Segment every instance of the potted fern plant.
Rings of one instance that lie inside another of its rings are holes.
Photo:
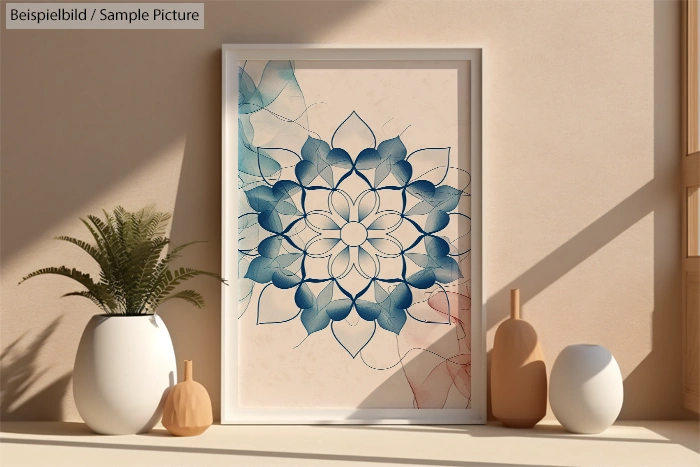
[[[24,277],[20,283],[39,275],[52,274],[70,278],[81,285],[83,289],[63,295],[82,297],[91,301],[102,313],[93,317],[88,323],[80,341],[74,367],[73,384],[76,406],[82,418],[93,431],[104,434],[131,434],[149,431],[160,420],[165,394],[177,381],[175,353],[169,333],[163,321],[155,312],[160,305],[171,299],[181,299],[199,308],[204,307],[204,298],[197,292],[191,289],[175,291],[182,282],[201,275],[213,277],[225,283],[219,274],[188,268],[171,269],[173,261],[179,257],[183,249],[197,242],[190,242],[164,251],[171,242],[166,236],[166,226],[171,217],[169,213],[159,212],[150,206],[133,213],[119,206],[111,213],[104,211],[104,219],[91,215],[82,221],[94,239],[94,244],[63,235],[57,239],[72,243],[90,255],[100,267],[99,280],[87,274],[64,266],[40,269]]]

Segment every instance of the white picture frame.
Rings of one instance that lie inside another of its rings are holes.
[[[222,45],[222,275],[230,281],[230,286],[222,286],[221,424],[486,424],[486,378],[485,320],[486,306],[482,268],[484,245],[482,234],[483,221],[481,124],[482,120],[481,85],[481,49],[452,47],[372,47],[313,45]],[[237,285],[238,267],[238,201],[238,64],[240,60],[385,60],[470,61],[469,72],[469,139],[471,159],[471,242],[472,246],[471,321],[471,409],[396,409],[372,408],[350,409],[310,408],[298,409],[276,408],[254,409],[238,407],[238,286]]]

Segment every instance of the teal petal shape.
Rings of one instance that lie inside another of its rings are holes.
[[[385,309],[381,312],[377,319],[379,326],[386,330],[394,333],[398,335],[403,327],[407,319],[405,310],[400,308],[392,308],[387,310]]]
[[[356,310],[361,318],[367,321],[373,321],[377,319],[382,310],[382,308],[379,304],[372,302],[366,300],[358,299],[355,304]]]
[[[272,259],[276,258],[279,254],[282,243],[282,239],[277,236],[273,236],[265,239],[259,244],[258,249],[258,253],[263,256]]]
[[[325,328],[330,324],[331,320],[329,316],[323,310],[319,310],[315,307],[302,310],[301,317],[301,321],[307,332],[309,334],[319,331]]]
[[[376,149],[372,148],[366,148],[361,151],[357,157],[356,161],[356,165],[357,169],[362,170],[373,169],[377,167],[382,161],[381,157],[379,153]]]
[[[449,215],[443,211],[439,210],[434,210],[429,213],[426,221],[425,228],[426,232],[431,233],[437,232],[444,229],[449,223],[450,219]]]
[[[301,282],[301,278],[287,270],[280,267],[278,270],[274,272],[271,279],[273,284],[277,287],[281,289],[288,289],[294,287]]]
[[[339,321],[345,319],[349,314],[352,307],[352,301],[349,299],[339,299],[330,302],[326,307],[325,310],[328,315],[331,319],[335,321]]]
[[[302,283],[296,290],[294,299],[296,304],[299,308],[304,309],[311,308],[314,303],[314,296],[309,287],[306,283]]]

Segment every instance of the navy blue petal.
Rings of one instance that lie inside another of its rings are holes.
[[[327,154],[326,160],[328,164],[334,167],[344,168],[348,168],[348,169],[352,167],[352,160],[348,152],[341,148],[334,148]]]
[[[279,269],[273,273],[272,278],[272,284],[281,289],[287,289],[291,288],[295,286],[301,282],[301,278],[295,274],[285,269]]]
[[[251,262],[246,273],[245,277],[262,284],[270,282],[274,273],[278,268],[273,263],[272,259],[260,256],[254,259]]]
[[[406,185],[410,181],[412,174],[413,170],[411,164],[405,160],[401,160],[392,165],[391,172],[401,184]]]
[[[330,318],[335,321],[339,321],[345,319],[349,314],[351,310],[352,306],[352,301],[349,299],[339,299],[331,302],[326,306],[325,311]]]
[[[434,195],[435,191],[435,186],[432,182],[423,180],[419,180],[409,184],[407,187],[407,191],[412,195],[419,198],[424,199],[430,198]]]
[[[398,308],[405,309],[411,306],[412,300],[412,295],[408,286],[404,283],[400,283],[397,287],[393,289],[390,295],[391,301],[393,306]]]
[[[446,212],[448,212],[456,208],[460,200],[462,193],[461,191],[447,185],[442,185],[437,187],[430,203],[436,208]]]
[[[314,303],[314,296],[309,287],[306,283],[302,283],[297,289],[295,296],[295,303],[299,308],[304,309],[311,308]]]
[[[388,161],[392,164],[405,159],[407,152],[406,148],[398,135],[397,137],[381,142],[377,148],[377,149],[380,154],[383,161]]]
[[[363,319],[367,321],[373,321],[377,319],[382,310],[382,307],[376,303],[360,299],[356,301],[355,305],[358,315]]]
[[[443,257],[438,260],[439,267],[433,269],[436,281],[444,284],[449,283],[462,277],[463,276],[456,261],[450,257]]]
[[[249,205],[258,212],[262,212],[274,209],[277,200],[273,193],[272,187],[261,185],[245,192]]]
[[[430,233],[437,232],[445,228],[449,224],[450,218],[448,214],[441,210],[436,209],[429,213],[426,221],[425,230]]]
[[[379,153],[376,149],[372,148],[366,148],[361,151],[357,157],[356,162],[356,167],[361,170],[370,169],[376,168],[382,161],[381,157]]]
[[[426,289],[432,287],[435,283],[436,278],[434,273],[432,269],[424,269],[407,278],[407,280],[410,285],[419,289]]]
[[[319,331],[327,327],[331,321],[329,316],[323,310],[319,310],[315,307],[302,310],[301,317],[301,321],[309,335],[310,334]]]
[[[278,256],[281,247],[282,241],[281,237],[273,236],[265,239],[259,244],[258,249],[258,253],[263,256],[269,258],[273,259]]]
[[[449,245],[444,239],[437,237],[428,236],[424,238],[427,254],[433,258],[443,257],[447,255],[450,250]]]
[[[293,181],[287,180],[280,180],[274,184],[272,188],[273,194],[277,200],[282,199],[289,198],[296,193],[301,189],[299,185]]]
[[[389,310],[383,310],[377,319],[377,323],[384,329],[398,335],[399,334],[407,319],[404,309],[398,308],[392,308]]]
[[[270,211],[264,211],[258,215],[258,221],[261,227],[270,232],[277,233],[282,232],[283,228],[280,216],[276,211],[272,210]]]
[[[318,173],[317,167],[312,163],[306,160],[296,163],[295,170],[295,174],[299,182],[302,186],[306,186],[317,177]]]
[[[330,146],[324,141],[319,139],[313,138],[309,136],[301,149],[301,155],[304,160],[311,162],[317,165],[319,161],[325,161],[327,156],[330,151]]]

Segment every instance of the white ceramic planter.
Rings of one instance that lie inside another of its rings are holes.
[[[103,434],[133,434],[149,431],[160,420],[167,390],[177,382],[176,358],[169,333],[162,319],[156,315],[130,316],[115,316],[99,315],[93,317],[88,323],[81,339],[76,357],[73,376],[74,395],[78,411],[85,422],[93,431]]]
[[[611,426],[620,413],[623,402],[623,382],[619,366],[610,352],[603,347],[596,345],[573,345],[565,348],[556,359],[550,375],[550,403],[553,413],[564,428],[569,432],[586,434],[599,433]]]

